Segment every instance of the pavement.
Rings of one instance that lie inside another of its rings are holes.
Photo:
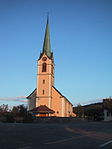
[[[37,124],[33,124],[13,123],[0,123],[0,149],[112,149],[112,123],[96,122],[95,122],[75,121],[77,122],[67,123],[52,123],[48,124],[48,123]]]

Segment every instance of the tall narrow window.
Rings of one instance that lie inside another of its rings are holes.
[[[43,94],[45,94],[45,91],[43,89]]]
[[[43,63],[42,66],[42,72],[46,72],[46,63]]]
[[[45,84],[45,80],[43,80],[43,84]]]

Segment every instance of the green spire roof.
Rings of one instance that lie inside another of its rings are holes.
[[[47,22],[46,27],[44,40],[43,49],[42,53],[45,53],[50,59],[51,55],[51,52],[50,39],[49,24],[49,17],[47,17]]]

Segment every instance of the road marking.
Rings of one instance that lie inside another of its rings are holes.
[[[72,137],[60,140],[49,142],[43,144],[54,144],[66,142],[70,140],[76,139],[74,140],[79,139],[85,137],[90,136],[90,134],[86,135],[85,135],[77,137]]]
[[[109,141],[105,143],[100,145],[100,147],[103,147],[111,143],[112,143],[112,140]]]
[[[55,144],[65,142],[73,139],[73,137],[65,139],[64,139],[51,142],[44,143],[47,144]]]

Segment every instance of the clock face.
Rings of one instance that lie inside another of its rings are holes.
[[[42,61],[46,61],[47,59],[48,58],[44,57],[43,56]]]

